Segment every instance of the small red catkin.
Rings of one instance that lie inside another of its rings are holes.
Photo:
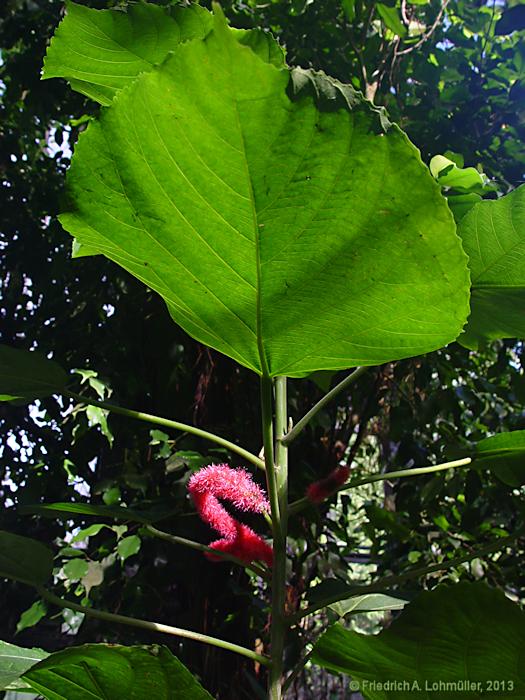
[[[222,539],[211,542],[210,547],[237,557],[246,563],[263,560],[270,567],[273,561],[273,549],[249,527],[237,521],[224,507],[219,499],[230,501],[240,511],[261,513],[271,509],[263,490],[252,479],[251,475],[244,469],[234,469],[225,464],[212,465],[197,471],[189,480],[188,488],[200,517],[205,522],[222,535]],[[213,561],[221,561],[221,557],[208,553],[208,558]]]
[[[347,481],[350,473],[350,468],[347,466],[338,466],[325,478],[311,484],[306,491],[306,498],[313,503],[318,504],[324,501],[330,496],[341,486]]]
[[[255,561],[262,561],[266,563],[269,568],[273,563],[273,549],[257,534],[249,527],[241,523],[237,523],[238,529],[235,538],[231,539],[224,538],[213,542],[210,545],[212,548],[235,556],[248,564]],[[211,553],[207,553],[207,557],[213,561],[220,561],[220,557],[215,556]]]

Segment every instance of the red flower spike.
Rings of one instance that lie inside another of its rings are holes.
[[[237,523],[238,529],[235,538],[231,539],[226,538],[215,541],[210,544],[212,548],[235,556],[248,564],[254,561],[264,561],[270,568],[273,563],[273,549],[257,534],[249,527],[241,523]],[[221,557],[215,556],[211,553],[207,553],[207,557],[213,561],[219,561]]]
[[[210,544],[212,548],[235,556],[246,563],[261,560],[271,567],[273,559],[273,550],[263,539],[247,526],[240,523],[228,513],[218,499],[229,500],[238,510],[260,513],[271,509],[262,489],[254,483],[250,474],[245,469],[233,469],[224,463],[220,465],[211,465],[200,470],[193,475],[187,485],[200,517],[224,537]],[[207,553],[208,558],[213,561],[221,561],[220,557]]]
[[[306,495],[307,499],[316,504],[321,503],[330,496],[341,486],[347,481],[350,473],[350,468],[347,466],[340,466],[335,469],[325,478],[311,484],[306,491]]]

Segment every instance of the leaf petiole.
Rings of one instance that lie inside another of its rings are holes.
[[[66,390],[64,394],[82,403],[99,407],[117,414],[170,428],[187,432],[196,436],[216,443],[239,455],[254,465],[261,469],[265,469],[264,461],[244,448],[232,442],[213,433],[198,428],[194,426],[154,415],[142,412],[124,408],[102,401],[84,396],[70,390]]]

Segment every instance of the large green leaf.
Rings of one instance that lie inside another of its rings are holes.
[[[109,105],[117,91],[129,84],[141,73],[162,62],[170,51],[183,41],[204,36],[211,27],[211,14],[196,4],[188,8],[174,8],[170,13],[155,5],[143,3],[129,5],[127,11],[113,10],[96,10],[71,2],[67,2],[65,16],[58,28],[48,50],[44,65],[43,78],[65,77],[74,89],[104,105]]]
[[[314,647],[313,661],[332,671],[347,673],[360,684],[362,693],[367,700],[404,700],[419,690],[422,697],[435,697],[441,700],[454,700],[460,696],[466,700],[477,699],[484,693],[491,697],[510,699],[523,697],[525,693],[525,614],[501,593],[482,584],[461,583],[450,587],[440,586],[432,591],[423,593],[400,614],[390,627],[376,636],[368,636],[351,631],[338,624],[329,629]],[[477,689],[466,686],[438,686],[439,683],[460,683],[480,683]]]
[[[164,646],[133,647],[99,644],[89,644],[54,653],[29,671],[24,677],[31,687],[49,700],[105,700],[121,698],[129,700],[211,700],[211,696],[197,681],[183,664]]]
[[[21,648],[0,640],[0,691],[10,688],[24,687],[27,685],[19,680],[23,674],[40,661],[48,656],[48,653],[40,649],[31,649]]]
[[[66,384],[68,377],[65,371],[56,363],[46,358],[38,352],[19,350],[0,344],[0,401],[23,400],[30,400],[46,396],[62,390]]]
[[[129,84],[140,74],[159,64],[182,42],[203,37],[211,30],[212,16],[207,10],[195,4],[188,7],[162,8],[149,3],[130,4],[126,11],[119,9],[97,10],[69,1],[66,5],[66,13],[49,46],[44,63],[43,79],[61,77],[68,80],[72,88],[105,106],[109,105],[117,92]],[[283,65],[283,52],[269,34],[259,30],[237,30],[236,37],[241,43],[249,45],[265,60],[276,65]],[[92,254],[88,249],[82,247],[75,252],[75,257]]]
[[[525,483],[525,430],[502,433],[482,440],[476,443],[473,466],[488,468],[505,483],[513,487],[519,487]]]
[[[277,67],[238,41],[218,11],[213,31],[203,40],[182,43],[161,66],[138,77],[80,137],[69,174],[70,210],[61,216],[62,225],[82,243],[116,261],[164,297],[173,317],[189,334],[261,374],[301,376],[318,369],[338,369],[416,355],[442,346],[459,335],[468,313],[468,270],[449,210],[418,153],[397,126],[384,132],[382,114],[351,89],[317,74]]]
[[[471,315],[464,333],[459,340],[468,347],[476,349],[482,341],[511,337],[525,338],[525,185],[498,200],[488,200],[477,203],[461,220],[457,228],[468,256],[472,282]]]
[[[36,540],[0,530],[0,578],[7,578],[38,586],[43,584],[51,577],[53,566],[53,556],[52,551]]]

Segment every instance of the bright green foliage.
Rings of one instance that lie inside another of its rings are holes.
[[[401,613],[391,626],[376,636],[366,636],[346,629],[338,624],[329,629],[316,645],[313,660],[331,671],[347,673],[359,681],[385,681],[394,679],[418,684],[413,689],[425,690],[425,683],[456,681],[486,682],[501,679],[509,683],[500,693],[494,692],[490,696],[503,698],[522,697],[525,693],[525,670],[521,661],[525,644],[525,614],[500,592],[479,584],[460,583],[451,587],[440,586],[432,591],[423,593]],[[367,689],[364,685],[361,691],[367,700],[400,700],[410,696],[406,689],[399,692]],[[458,697],[458,693],[442,690],[435,695],[442,700],[451,700]],[[466,692],[460,694],[467,700],[480,697],[480,692]]]
[[[457,337],[467,316],[468,278],[466,262],[444,201],[413,146],[395,126],[385,133],[383,116],[350,89],[319,74],[279,68],[237,41],[219,13],[212,33],[205,39],[182,44],[162,66],[140,76],[80,138],[69,175],[71,210],[61,216],[62,225],[84,245],[113,259],[164,297],[175,321],[194,337],[261,374],[301,376],[318,369],[336,369],[417,355],[442,346]]]
[[[175,8],[169,16],[163,9],[151,4],[133,4],[125,11],[104,10],[98,11],[69,1],[66,5],[67,12],[52,41],[46,57],[43,78],[64,77],[69,81],[73,89],[104,105],[109,105],[117,92],[135,79],[140,73],[150,70],[154,65],[162,62],[170,51],[183,41],[204,36],[210,28],[211,15],[198,5],[185,9]]]
[[[87,574],[88,570],[88,562],[83,559],[74,558],[69,560],[63,567],[64,573],[70,581],[79,581]]]
[[[199,700],[210,700],[211,697],[189,672],[167,648],[162,646],[140,647],[125,647],[116,645],[92,644],[61,651],[53,654],[33,668],[24,678],[33,688],[48,700],[84,700],[88,697],[92,700],[106,700],[110,698],[125,698],[129,700]]]
[[[141,546],[141,542],[140,538],[136,535],[131,535],[120,540],[117,546],[117,550],[122,563],[129,557],[135,554],[139,551]]]
[[[23,630],[38,624],[38,622],[46,616],[47,612],[47,604],[42,600],[37,600],[26,610],[21,615],[16,628],[17,634]]]
[[[23,681],[20,681],[21,676],[33,666],[48,656],[48,653],[40,649],[27,649],[21,648],[0,640],[0,691],[10,688],[16,688],[27,687]]]
[[[20,399],[29,400],[47,396],[54,393],[60,393],[66,384],[68,378],[66,373],[59,365],[36,352],[14,349],[0,344],[0,401],[8,401]]]
[[[513,487],[518,487],[525,483],[525,430],[517,430],[510,432],[498,434],[480,441],[476,446],[474,465],[491,469],[503,482]]]
[[[46,582],[51,577],[53,566],[53,556],[51,550],[35,540],[0,530],[0,578],[7,578],[38,586]]]
[[[459,222],[468,211],[476,204],[481,201],[483,195],[494,192],[496,188],[485,174],[472,167],[464,167],[464,160],[461,154],[448,151],[443,155],[437,155],[432,158],[429,165],[432,174],[446,193],[447,201],[456,221]]]
[[[472,167],[465,168],[459,167],[455,162],[444,156],[438,155],[433,157],[429,165],[432,174],[437,178],[439,183],[443,186],[470,190],[476,186],[481,188],[484,184],[484,180],[480,172]]]
[[[389,7],[385,4],[379,2],[376,7],[378,13],[388,29],[398,36],[402,37],[407,34],[407,28],[402,22],[399,14],[399,10],[395,7]]]
[[[525,185],[500,199],[480,202],[467,213],[460,222],[458,230],[468,255],[472,281],[471,313],[467,327],[460,340],[466,347],[477,348],[481,342],[498,338],[516,337],[525,338]]]

